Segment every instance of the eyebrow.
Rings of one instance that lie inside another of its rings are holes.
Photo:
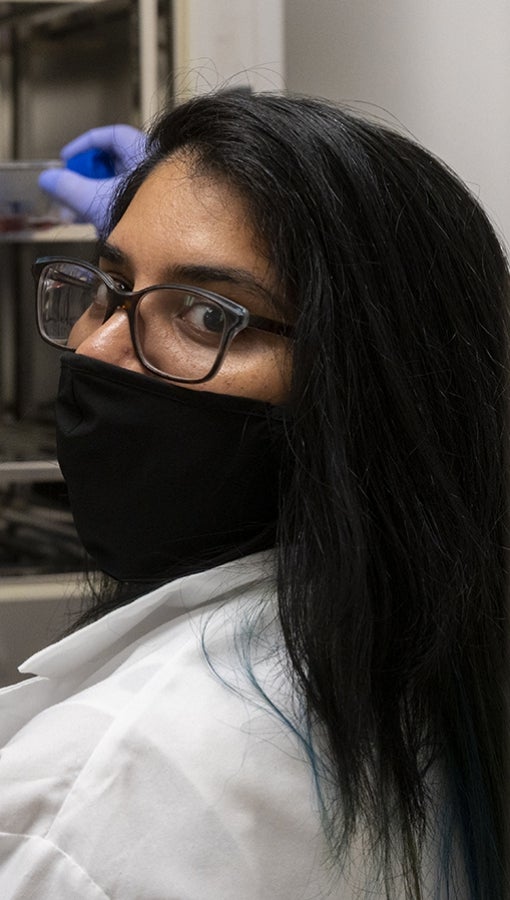
[[[261,282],[249,271],[240,268],[209,265],[195,264],[189,263],[172,266],[173,280],[177,283],[203,285],[212,282],[222,282],[246,289],[263,296],[276,308],[281,307],[281,301]],[[98,240],[98,253],[100,257],[110,262],[121,264],[125,264],[129,262],[127,255],[117,246],[105,240]]]

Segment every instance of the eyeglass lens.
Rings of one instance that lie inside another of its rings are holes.
[[[135,330],[137,342],[146,362],[162,373],[179,378],[196,379],[205,377],[213,368],[221,350],[228,323],[224,308],[213,300],[185,290],[165,288],[151,290],[140,299],[135,311]],[[48,264],[41,274],[39,282],[39,321],[44,334],[49,340],[69,349],[75,349],[104,323],[109,307],[108,287],[94,271],[73,263]]]

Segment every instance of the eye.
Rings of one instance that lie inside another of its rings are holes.
[[[179,317],[198,330],[212,334],[221,334],[225,326],[225,316],[221,307],[208,303],[191,295],[186,298],[183,308]]]
[[[117,290],[123,292],[127,292],[131,291],[131,286],[124,280],[118,277],[113,277],[111,276],[115,286]]]

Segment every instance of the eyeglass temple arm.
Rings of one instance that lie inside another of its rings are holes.
[[[249,319],[248,327],[253,327],[267,332],[274,333],[291,338],[294,332],[293,326],[263,317],[250,314]]]

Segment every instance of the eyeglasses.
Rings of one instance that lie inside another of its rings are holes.
[[[263,317],[251,314],[244,306],[207,290],[178,284],[156,285],[137,291],[122,291],[110,276],[87,262],[61,257],[45,257],[35,260],[32,270],[36,284],[37,322],[41,337],[52,346],[74,350],[109,319],[118,308],[124,310],[128,315],[131,338],[137,357],[146,369],[159,376],[178,382],[199,383],[211,379],[218,371],[234,339],[236,353],[260,352],[264,343],[274,344],[282,337],[289,337],[293,330],[291,326]]]

